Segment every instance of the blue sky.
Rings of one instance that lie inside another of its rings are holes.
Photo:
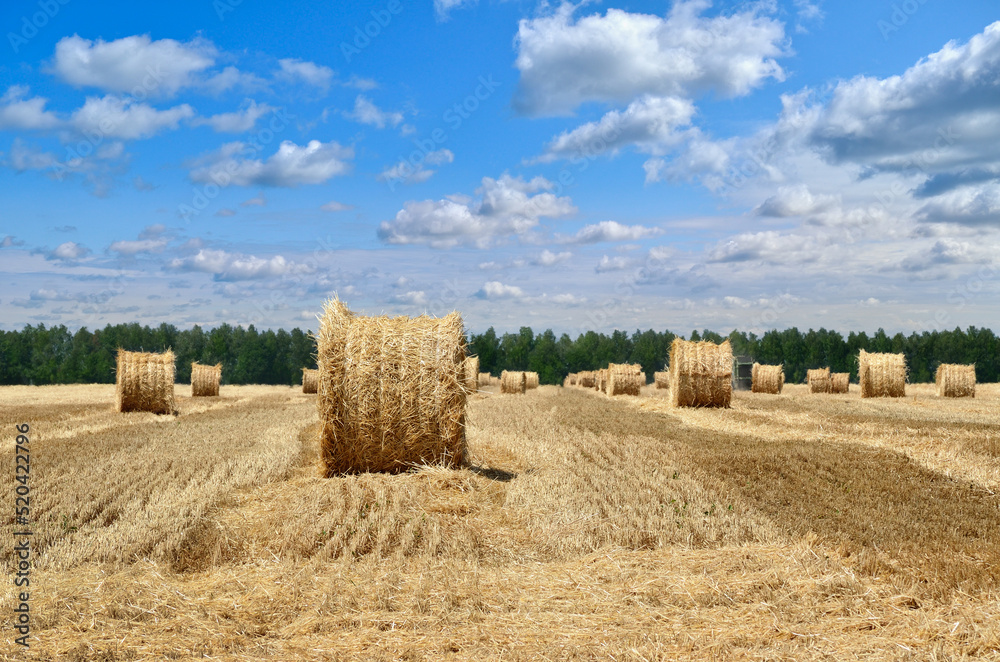
[[[994,3],[817,1],[560,3],[468,1],[285,4],[243,0],[155,3],[16,0],[0,9],[0,278],[0,328],[40,323],[92,328],[122,322],[313,328],[323,301],[336,293],[359,312],[399,314],[462,312],[469,328],[582,330],[820,328],[908,331],[972,325],[1000,328],[1000,16]]]

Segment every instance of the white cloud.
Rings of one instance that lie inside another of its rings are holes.
[[[85,256],[91,252],[90,249],[75,242],[66,242],[61,244],[53,251],[46,256],[49,260],[71,261],[76,260]]]
[[[190,105],[184,104],[162,111],[128,97],[124,98],[112,95],[107,95],[102,98],[88,97],[82,107],[73,113],[70,123],[80,132],[95,135],[131,140],[150,137],[165,129],[176,129],[181,120],[189,119],[195,115]]]
[[[311,62],[293,58],[279,59],[280,70],[275,77],[291,83],[302,81],[324,91],[328,89],[333,81],[334,73],[331,68]]]
[[[142,92],[151,96],[169,96],[197,81],[196,76],[213,65],[217,56],[217,50],[211,42],[199,38],[185,44],[168,38],[154,41],[147,35],[131,36],[108,42],[102,40],[92,41],[74,35],[62,39],[57,43],[52,69],[64,81],[76,87],[93,87],[112,92]]]
[[[429,299],[424,291],[408,291],[408,292],[392,296],[391,299],[392,302],[410,305],[423,306],[427,305]]]
[[[47,99],[39,97],[24,99],[30,90],[25,86],[11,85],[0,99],[0,130],[6,129],[21,130],[43,130],[58,127],[61,123],[58,117],[50,111],[45,110]]]
[[[263,192],[259,192],[257,196],[246,200],[240,203],[240,206],[243,207],[255,206],[264,207],[267,205],[267,201],[266,197]]]
[[[639,151],[653,154],[662,153],[680,142],[685,135],[677,131],[678,127],[689,125],[695,110],[693,103],[685,99],[645,96],[634,101],[623,111],[610,111],[599,122],[591,122],[559,135],[548,144],[542,160],[591,156],[606,152],[616,152],[624,146],[635,145]]]
[[[752,211],[756,214],[761,216],[780,217],[803,216],[828,210],[838,204],[837,197],[832,195],[813,195],[804,183],[788,187],[780,187],[775,195],[771,196]]]
[[[461,244],[469,244],[482,248],[492,245],[497,239],[513,235],[524,236],[537,226],[541,217],[555,218],[566,216],[577,211],[568,197],[560,197],[548,192],[555,185],[540,176],[527,182],[519,177],[515,178],[505,173],[498,179],[484,177],[481,186],[475,190],[479,200],[471,200],[461,195],[440,200],[411,201],[406,203],[393,220],[381,224],[378,233],[381,240],[394,244],[426,244],[438,248],[446,248]]]
[[[527,115],[566,115],[587,101],[626,103],[641,95],[689,98],[712,89],[724,96],[744,95],[770,78],[782,81],[784,73],[774,58],[785,54],[783,24],[764,15],[766,3],[752,4],[748,10],[710,18],[700,16],[711,5],[708,0],[679,0],[665,17],[608,9],[605,15],[596,14],[575,19],[576,4],[563,3],[551,15],[520,21],[516,43],[517,51],[516,66],[522,72],[514,100],[515,109]]]
[[[448,19],[451,11],[464,5],[470,5],[475,4],[476,0],[434,0],[434,4],[435,14],[438,21],[443,21]]]
[[[202,249],[192,256],[173,259],[169,264],[170,268],[177,271],[212,273],[217,281],[234,281],[275,278],[291,274],[301,274],[310,273],[314,270],[307,265],[298,264],[279,255],[269,258],[260,258],[255,256],[227,252],[222,250]]]
[[[241,133],[249,131],[255,126],[258,119],[274,109],[266,104],[257,104],[253,99],[247,99],[238,111],[218,114],[205,118],[197,118],[191,123],[196,126],[207,125],[217,132]]]
[[[331,212],[337,212],[351,210],[355,206],[342,203],[335,201],[331,201],[322,205],[321,205],[320,209],[324,211]]]
[[[133,256],[140,253],[149,253],[158,252],[167,246],[167,239],[142,239],[144,240],[131,241],[121,240],[113,242],[110,246],[109,250],[125,256]]]
[[[533,260],[533,264],[541,266],[551,266],[565,262],[572,258],[572,253],[568,251],[557,253],[545,249],[542,253]]]
[[[762,261],[773,264],[789,265],[800,264],[817,260],[822,256],[823,243],[813,236],[793,234],[783,234],[773,231],[745,233],[721,242],[714,248],[708,252],[707,259],[712,262],[737,262]]]
[[[428,164],[435,165],[454,162],[454,155],[449,149],[442,149],[427,153],[422,160],[414,166],[410,161],[404,160],[386,169],[377,176],[377,180],[388,182],[401,181],[409,184],[425,182],[437,171],[424,167]]]
[[[372,101],[363,95],[357,95],[353,111],[342,113],[345,117],[354,121],[382,129],[388,126],[396,127],[403,121],[404,117],[403,113],[395,111],[383,111],[376,106]]]
[[[658,228],[650,228],[640,225],[627,226],[614,221],[603,221],[597,224],[587,225],[571,237],[562,238],[567,243],[576,243],[580,244],[604,242],[633,241],[662,234],[662,230]]]
[[[603,255],[595,268],[595,273],[602,273],[626,269],[631,266],[632,261],[627,258],[622,256],[610,257],[607,255]]]
[[[256,151],[252,146],[240,142],[228,143],[218,150],[196,161],[189,177],[195,183],[213,183],[227,181],[236,186],[259,186],[292,187],[305,184],[320,184],[336,176],[345,174],[351,169],[348,161],[354,157],[353,148],[342,146],[335,142],[324,143],[313,139],[305,146],[300,146],[290,141],[283,141],[276,152],[265,161],[254,158]]]
[[[482,287],[476,294],[477,297],[490,300],[520,298],[525,296],[523,290],[516,286],[506,285],[498,281],[485,282]]]
[[[24,245],[25,242],[21,240],[17,240],[15,236],[9,235],[5,235],[1,241],[0,239],[0,248],[6,248]]]

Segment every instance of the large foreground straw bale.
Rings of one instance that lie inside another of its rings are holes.
[[[219,363],[213,366],[203,365],[196,362],[192,362],[191,373],[192,397],[213,396],[218,396],[220,384],[222,364]]]
[[[849,393],[849,383],[850,373],[831,373],[831,393],[838,394]]]
[[[670,375],[669,371],[659,371],[654,373],[654,381],[656,389],[669,389],[669,383]]]
[[[936,372],[936,379],[937,393],[939,397],[975,397],[976,383],[975,365],[940,364]]]
[[[175,360],[173,352],[169,350],[163,353],[132,352],[118,349],[116,363],[116,409],[120,412],[140,411],[161,414],[170,414],[175,412],[174,388]]]
[[[827,366],[826,368],[812,369],[807,370],[807,382],[810,388],[810,393],[830,393],[832,387],[830,370]]]
[[[673,405],[679,407],[729,407],[732,395],[732,367],[733,359],[731,346],[728,340],[719,345],[707,341],[693,342],[676,338],[673,342],[670,355],[670,400]]]
[[[302,389],[303,393],[314,394],[318,392],[319,380],[319,369],[314,369],[302,368]]]
[[[785,379],[783,369],[783,365],[764,365],[754,362],[751,373],[752,381],[751,391],[754,393],[775,394],[781,394]]]
[[[897,354],[887,353],[871,353],[861,350],[859,354],[859,381],[862,398],[879,397],[904,397],[907,371],[905,357],[902,353]]]
[[[462,383],[465,342],[463,324],[458,312],[442,318],[418,317],[356,316],[338,298],[325,303],[318,339],[319,390],[318,413],[322,425],[320,441],[321,455],[327,476],[370,471],[398,472],[422,464],[460,465],[466,458],[465,426],[466,391]]]
[[[538,372],[525,372],[526,385],[526,389],[537,389],[540,383]]]
[[[468,392],[473,393],[477,391],[479,379],[479,366],[480,364],[478,356],[470,356],[465,359],[462,366],[463,372],[463,383]]]
[[[501,375],[501,393],[522,394],[526,392],[526,374],[522,371],[508,371],[504,370]]]
[[[624,395],[639,395],[645,380],[640,364],[609,364],[608,375],[607,394],[611,396]]]

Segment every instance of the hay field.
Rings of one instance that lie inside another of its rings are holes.
[[[36,556],[30,660],[224,660],[835,659],[938,660],[1000,657],[1000,387],[980,384],[976,399],[938,399],[932,385],[908,386],[906,399],[860,399],[860,393],[811,395],[808,386],[787,385],[780,396],[734,392],[731,409],[674,409],[666,392],[647,385],[640,396],[607,398],[589,389],[544,386],[519,398],[501,397],[493,386],[470,398],[468,437],[471,466],[458,470],[428,467],[405,474],[320,478],[315,398],[293,388],[231,386],[222,398],[177,398],[178,417],[113,412],[114,386],[0,387],[0,422],[31,424]],[[10,621],[14,587],[6,583],[0,602],[5,654],[14,649]],[[0,441],[0,474],[13,475],[13,433]],[[11,509],[4,509],[4,540],[11,541]],[[9,542],[0,551],[5,568],[13,564]]]

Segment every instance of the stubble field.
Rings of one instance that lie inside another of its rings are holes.
[[[10,659],[121,660],[659,659],[918,660],[1000,659],[1000,386],[980,385],[975,400],[939,400],[930,385],[909,386],[905,400],[860,400],[856,385],[848,395],[814,395],[793,384],[779,396],[736,393],[731,410],[670,409],[665,393],[646,386],[641,396],[609,398],[593,391],[547,386],[517,397],[486,390],[470,398],[468,421],[470,465],[458,471],[426,466],[404,474],[319,478],[315,397],[286,387],[223,387],[221,397],[191,399],[177,386],[179,417],[114,413],[114,386],[0,387],[0,473],[5,479],[1,562],[13,573],[14,424],[31,425],[33,547],[31,649],[18,652],[10,624],[16,589],[7,580],[0,603],[5,655]]]

